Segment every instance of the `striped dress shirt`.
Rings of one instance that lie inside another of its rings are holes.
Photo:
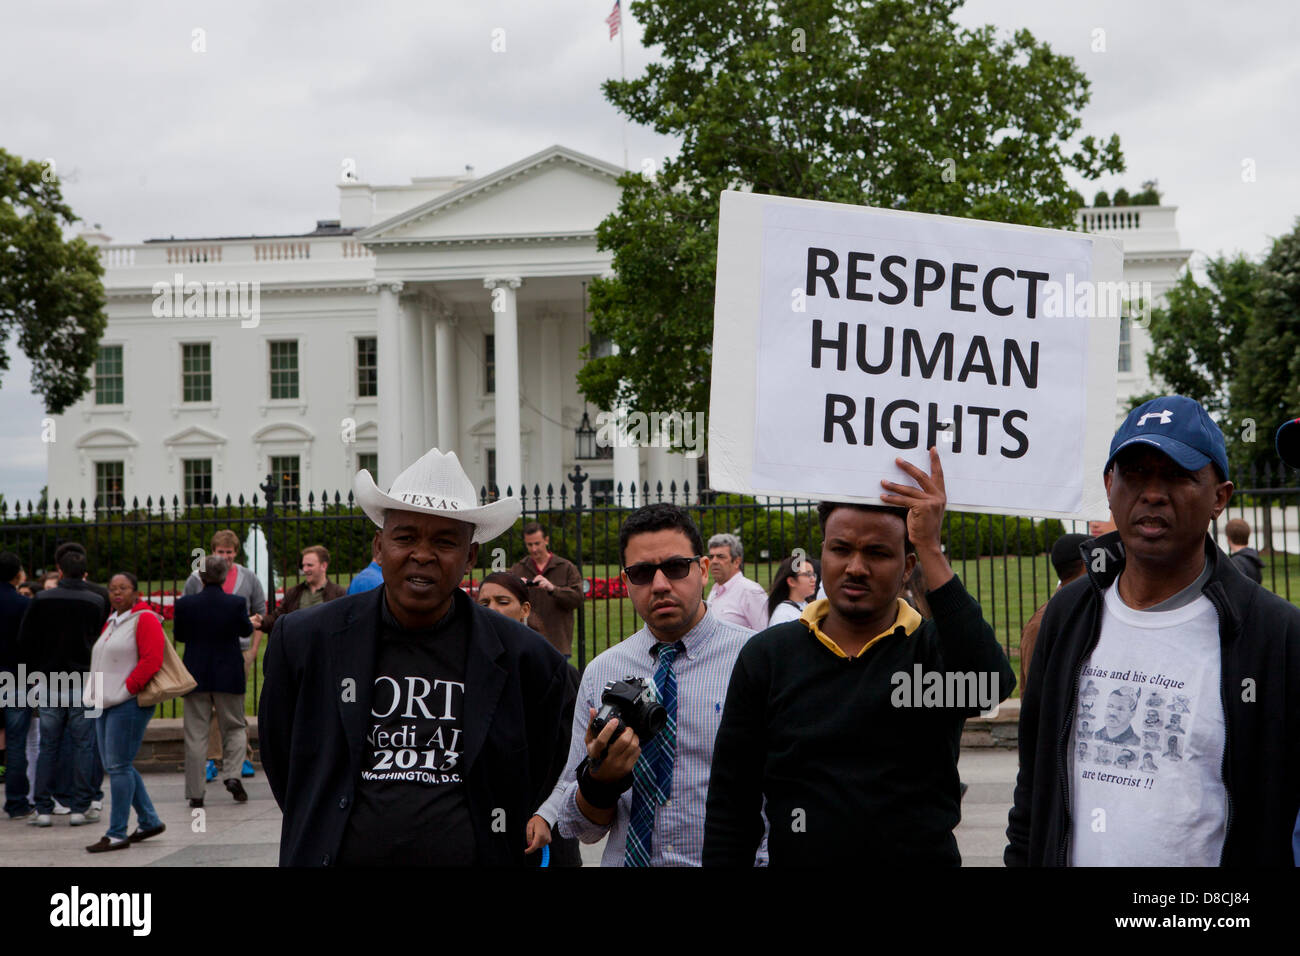
[[[708,608],[723,622],[760,631],[769,627],[768,595],[761,585],[745,577],[739,569],[727,582],[715,584],[707,599]]]
[[[707,797],[714,744],[721,719],[730,677],[741,648],[755,632],[721,621],[707,610],[701,621],[682,638],[683,650],[672,663],[677,682],[677,741],[670,798],[656,813],[650,856],[651,866],[700,866]],[[632,789],[621,794],[613,823],[603,826],[589,821],[577,806],[576,768],[587,755],[585,736],[590,717],[588,707],[600,708],[599,699],[606,682],[630,677],[643,677],[652,683],[657,661],[651,652],[656,640],[645,627],[592,660],[582,677],[574,713],[570,755],[549,806],[557,805],[560,834],[593,844],[608,834],[601,866],[623,866],[632,802]],[[767,864],[765,839],[757,858],[759,865]]]

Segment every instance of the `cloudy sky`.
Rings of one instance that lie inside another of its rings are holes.
[[[72,208],[120,242],[155,237],[302,232],[337,214],[337,183],[344,162],[352,159],[363,182],[390,183],[473,168],[479,176],[556,142],[617,163],[623,157],[624,123],[600,94],[600,82],[619,71],[619,48],[603,24],[613,0],[478,0],[471,4],[434,0],[286,3],[129,1],[114,3],[51,1],[7,7],[0,32],[0,146],[27,159],[53,160]],[[991,23],[1003,31],[1024,28],[1078,62],[1093,83],[1083,131],[1121,137],[1129,172],[1097,184],[1077,183],[1086,196],[1156,177],[1167,203],[1177,205],[1182,245],[1201,254],[1238,250],[1257,256],[1300,215],[1300,166],[1296,128],[1300,67],[1292,4],[1283,0],[1247,4],[1030,0],[972,0],[958,15],[964,25]],[[0,383],[0,491],[10,501],[36,496],[45,480],[41,401],[30,394],[28,363],[10,344],[11,367]],[[635,126],[625,131],[631,164],[673,153],[675,142]],[[627,74],[635,76],[654,55],[640,46],[640,29],[625,12]],[[1253,160],[1255,182],[1243,182],[1243,161]],[[1104,52],[1094,52],[1099,29],[1104,31]]]

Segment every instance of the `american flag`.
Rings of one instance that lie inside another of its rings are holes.
[[[621,0],[616,0],[612,10],[605,20],[609,27],[610,32],[609,35],[611,40],[618,34],[621,23],[621,9],[620,4]]]

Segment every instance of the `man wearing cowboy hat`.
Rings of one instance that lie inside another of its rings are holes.
[[[527,821],[550,793],[565,762],[574,700],[564,658],[531,630],[470,600],[458,584],[477,558],[478,546],[507,530],[521,513],[519,501],[506,498],[481,507],[456,455],[433,449],[397,477],[385,495],[365,470],[353,482],[359,505],[378,527],[373,547],[383,574],[383,587],[281,617],[275,624],[265,659],[266,678],[258,712],[262,759],[273,794],[283,811],[280,865],[501,865],[535,863],[539,856],[525,835]]]

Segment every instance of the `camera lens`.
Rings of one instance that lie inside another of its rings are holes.
[[[655,703],[647,707],[645,715],[646,730],[648,731],[649,737],[654,737],[663,729],[667,721],[667,713],[665,708],[661,704]]]

